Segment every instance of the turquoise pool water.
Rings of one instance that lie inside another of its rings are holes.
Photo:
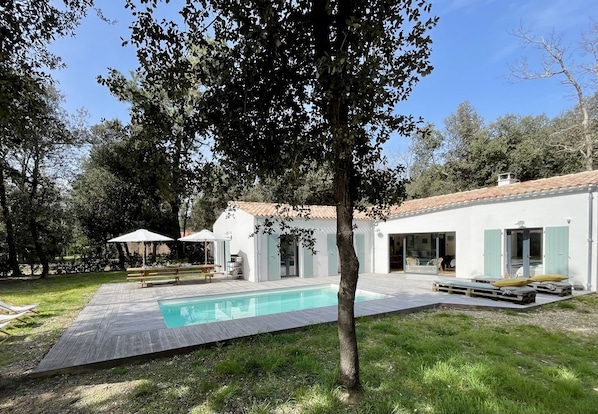
[[[164,300],[158,302],[167,327],[172,328],[184,326],[260,316],[337,305],[337,295],[338,287],[333,285],[279,289],[236,294],[214,295],[204,297]],[[385,298],[390,296],[382,294],[358,290],[356,294],[356,302]]]

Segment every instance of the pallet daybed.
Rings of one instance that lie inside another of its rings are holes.
[[[527,304],[535,302],[536,290],[528,286],[512,287],[496,287],[488,283],[452,280],[441,280],[433,282],[433,291],[438,292],[443,292],[451,294],[463,294],[467,296],[489,298],[495,300],[502,300],[509,301],[520,304]]]
[[[533,282],[529,284],[533,288],[539,293],[555,294],[561,296],[565,296],[572,295],[572,286],[570,283],[562,282]]]
[[[572,286],[570,283],[559,281],[534,281],[534,278],[530,278],[529,286],[536,290],[539,293],[555,294],[561,296],[566,296],[572,294]],[[472,279],[473,282],[486,283],[491,283],[502,279],[480,276]]]

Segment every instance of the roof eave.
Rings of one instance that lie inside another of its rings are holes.
[[[595,184],[590,184],[581,186],[555,189],[506,195],[502,196],[471,200],[455,203],[446,204],[429,208],[417,210],[391,215],[387,218],[389,219],[412,216],[453,209],[502,201],[514,201],[522,199],[546,197],[557,194],[570,193],[582,193],[596,188]]]

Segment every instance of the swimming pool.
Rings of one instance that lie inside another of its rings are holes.
[[[163,300],[157,301],[168,328],[245,318],[337,305],[337,298],[338,286],[332,285],[321,285],[317,286],[277,289],[245,293],[207,296],[203,297]],[[388,295],[359,290],[357,290],[355,302],[386,298]]]

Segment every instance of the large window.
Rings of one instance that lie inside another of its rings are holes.
[[[404,271],[410,273],[437,274],[444,272],[454,271],[456,266],[455,245],[455,232],[450,233],[424,233],[398,234],[391,234],[389,237],[389,267],[391,271]]]

